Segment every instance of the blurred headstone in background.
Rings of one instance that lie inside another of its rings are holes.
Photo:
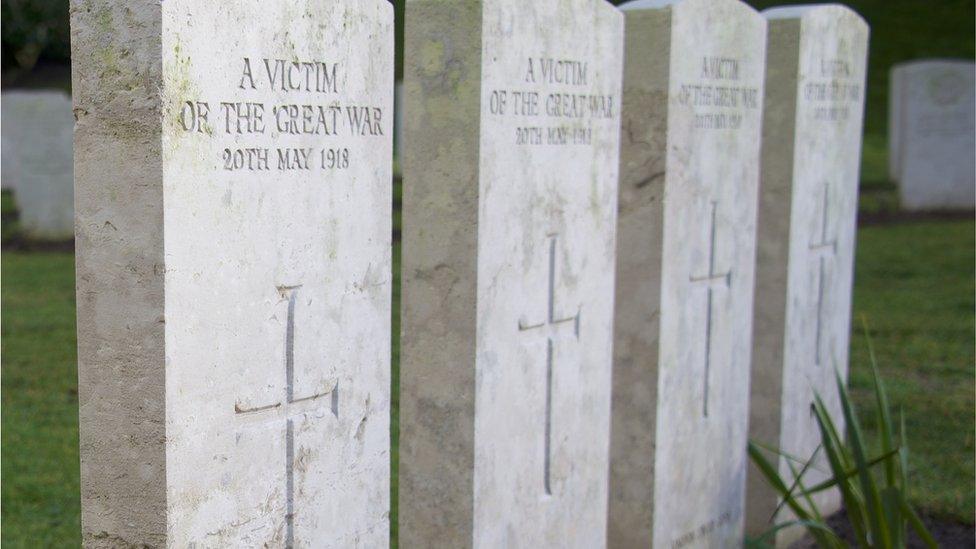
[[[976,207],[976,165],[973,152],[976,146],[975,95],[974,62],[961,60],[920,60],[897,65],[891,70],[889,101],[889,174],[899,185],[902,208],[909,210],[967,210]]]
[[[60,240],[73,238],[73,199],[72,144],[73,120],[71,99],[65,92],[58,90],[9,91],[2,94],[2,161],[2,187],[13,191],[15,201],[20,211],[19,220],[24,236],[37,239]]]

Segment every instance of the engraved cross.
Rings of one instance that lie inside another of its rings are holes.
[[[703,417],[708,417],[709,385],[712,331],[713,327],[713,310],[714,292],[719,288],[729,289],[731,280],[731,270],[717,273],[715,264],[716,227],[717,202],[711,202],[709,243],[708,270],[706,274],[697,276],[690,276],[690,281],[694,284],[706,287],[706,316],[705,339],[705,359],[703,379]]]
[[[331,389],[304,396],[295,396],[294,369],[295,309],[298,290],[301,286],[279,286],[278,291],[288,300],[287,317],[285,336],[285,375],[286,381],[284,398],[270,403],[256,406],[243,405],[239,402],[235,404],[234,413],[243,421],[263,422],[272,421],[285,421],[286,431],[285,435],[286,447],[285,474],[286,483],[285,548],[294,548],[294,500],[295,422],[306,417],[323,417],[330,412],[337,419],[339,411],[339,388],[338,380]]]
[[[539,330],[546,335],[547,342],[546,353],[546,384],[544,430],[544,490],[546,495],[552,495],[551,480],[552,423],[552,400],[554,341],[560,336],[560,332],[565,332],[570,328],[575,339],[579,340],[579,332],[581,312],[578,307],[575,315],[566,317],[556,314],[555,299],[555,261],[557,238],[557,234],[550,234],[549,239],[547,312],[545,320],[532,324],[528,323],[524,318],[520,318],[518,324],[519,331]]]
[[[809,250],[818,262],[817,287],[818,285],[816,327],[815,338],[815,365],[819,366],[822,362],[822,340],[823,306],[825,288],[826,268],[826,260],[828,256],[833,256],[836,252],[836,239],[828,240],[827,233],[828,221],[829,187],[826,183],[824,187],[819,240],[809,244]]]

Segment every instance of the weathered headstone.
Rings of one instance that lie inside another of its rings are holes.
[[[486,0],[479,2],[420,1],[407,3],[405,67],[404,217],[399,532],[402,547],[597,547],[605,542],[611,369],[611,335],[623,16],[602,0]]]
[[[976,65],[972,61],[950,60],[924,60],[900,64],[893,68],[891,74],[889,109],[889,169],[891,177],[898,182],[902,207],[909,210],[972,209],[976,206],[976,163],[973,152],[976,147]]]
[[[734,546],[742,543],[749,372],[757,193],[759,182],[759,148],[766,25],[764,19],[744,3],[733,0],[687,0],[675,2],[641,1],[625,4],[626,36],[617,263],[609,546],[618,547]]]
[[[74,231],[72,160],[72,131],[74,122],[70,96],[59,90],[25,91],[4,92],[0,100],[4,130],[2,136],[2,187],[13,191],[19,211],[19,226],[27,237],[58,240],[72,238]]]
[[[835,419],[842,417],[834,372],[846,379],[850,328],[852,284],[868,35],[868,25],[854,12],[838,4],[775,8],[763,12],[769,23],[762,157],[762,179],[757,237],[757,265],[750,423],[750,437],[804,459],[812,457],[821,440],[818,425],[810,410],[816,392],[823,398]],[[754,535],[790,518],[785,512],[773,517],[781,501],[757,469],[751,466],[748,481],[747,528]],[[803,482],[810,487],[829,478],[829,465],[821,460],[803,475]],[[827,491],[813,497],[824,514],[839,509],[839,492]],[[770,454],[784,478],[791,478],[788,460]],[[783,544],[803,530],[779,530],[778,539]]]
[[[393,8],[383,0],[305,0],[294,2],[172,0],[161,3],[96,0],[72,8],[72,67],[76,117],[77,261],[83,542],[89,547],[147,546],[200,547],[379,547],[388,544],[389,462]]]
[[[903,65],[894,65],[890,70],[889,75],[887,136],[888,148],[888,176],[891,181],[897,182],[899,177],[900,162],[899,151],[900,145],[901,109],[901,92],[902,88],[900,81]]]

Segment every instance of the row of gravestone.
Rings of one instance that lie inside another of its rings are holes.
[[[390,532],[391,399],[398,396],[399,542],[404,547],[726,546],[740,543],[744,528],[763,529],[776,509],[776,496],[758,481],[747,483],[746,440],[751,435],[801,456],[812,454],[818,439],[807,409],[815,389],[836,409],[832,372],[846,373],[856,203],[868,28],[856,14],[840,6],[773,9],[761,15],[736,0],[643,1],[617,9],[599,0],[408,2],[404,59],[402,300],[399,392],[391,391],[393,12],[382,0],[304,0],[297,3],[95,0],[71,13],[73,78],[82,527],[86,546],[387,546]]]
[[[902,207],[907,210],[972,209],[976,203],[976,179],[972,151],[976,147],[974,117],[974,68],[972,62],[945,60],[925,60],[899,65],[892,69],[889,112],[889,176],[899,185]],[[14,191],[20,212],[20,225],[27,237],[60,240],[74,236],[71,130],[74,124],[69,96],[60,91],[13,91],[2,94],[4,130],[3,135],[3,188]],[[401,103],[395,104],[395,146],[402,142]],[[396,99],[402,100],[402,84],[397,84]]]

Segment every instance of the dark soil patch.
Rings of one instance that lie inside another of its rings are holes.
[[[2,246],[2,251],[33,251],[56,252],[74,252],[74,239],[62,240],[37,240],[27,239],[17,235],[4,240]]]
[[[976,216],[976,210],[960,210],[958,211],[893,211],[859,212],[858,217],[858,226],[864,226],[909,223],[923,221],[938,221],[971,220]]]
[[[976,546],[976,526],[964,524],[956,521],[937,518],[923,514],[922,520],[941,548],[948,549],[964,548],[971,549]],[[846,516],[842,513],[838,513],[828,518],[828,524],[842,539],[852,545],[856,546],[854,532],[849,523]],[[925,549],[926,547],[918,537],[909,528],[909,541],[907,547],[911,549]],[[809,536],[794,546],[797,549],[817,547]]]

